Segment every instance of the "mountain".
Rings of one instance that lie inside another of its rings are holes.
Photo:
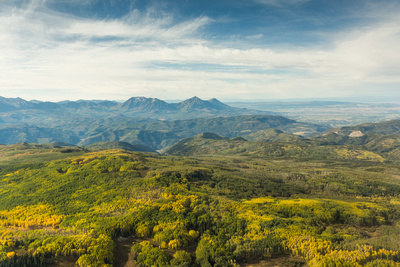
[[[3,112],[11,111],[21,109],[31,109],[36,106],[34,105],[36,104],[31,103],[20,98],[8,98],[0,97],[0,111]]]
[[[318,125],[303,123],[299,123],[293,120],[281,116],[261,115],[242,115],[242,116],[208,118],[200,118],[187,120],[165,121],[158,121],[146,125],[146,130],[172,131],[184,137],[190,137],[203,132],[210,132],[229,137],[243,136],[261,130],[272,128],[278,129],[288,133],[307,132],[320,132],[324,130],[324,128]]]
[[[18,97],[19,98],[8,98],[0,97],[0,112],[6,112],[20,110],[25,110],[40,109],[44,110],[53,109],[58,107],[57,104],[50,102],[43,102],[35,100],[29,101],[27,101]]]
[[[339,135],[358,137],[365,135],[363,134],[372,133],[381,134],[383,135],[400,134],[400,120],[392,120],[376,123],[367,123],[361,124],[354,126],[335,128],[330,129],[324,134],[331,133],[335,133]]]
[[[77,116],[88,118],[120,117],[131,118],[139,118],[167,120],[188,119],[207,117],[228,116],[249,115],[260,114],[258,115],[275,114],[267,111],[260,111],[243,108],[235,108],[222,103],[216,99],[206,100],[202,100],[198,97],[194,97],[178,103],[168,103],[157,98],[133,97],[122,103],[114,101],[96,100],[87,100],[52,102],[43,102],[35,100],[27,101],[20,98],[8,98],[0,97],[0,122],[5,124],[10,123],[15,124],[35,120],[39,122],[43,120],[61,120],[66,121],[73,118],[74,121]],[[25,120],[18,120],[17,122],[11,117],[24,117]]]
[[[141,144],[150,147],[155,150],[171,145],[183,138],[172,132],[160,131],[145,130],[125,128],[121,128],[117,130],[110,129],[109,131],[105,130],[101,131],[98,133],[95,132],[93,135],[89,135],[81,140],[77,145],[83,146],[87,146],[91,144],[101,142],[120,141],[127,142],[133,144]]]
[[[398,160],[400,157],[400,119],[376,123],[366,123],[348,127],[334,128],[327,131],[314,138],[313,142],[320,145],[338,145],[357,146],[361,146],[375,153],[379,153],[392,160]]]
[[[270,112],[253,110],[242,108],[237,108],[231,107],[217,100],[218,99],[203,100],[197,97],[191,98],[178,103],[169,103],[155,98],[133,97],[113,108],[112,110],[129,117],[144,117],[156,119],[170,120],[183,119],[189,119],[205,117],[230,116],[260,114],[273,114]]]
[[[53,141],[49,144],[53,145],[53,146],[58,148],[59,147],[76,147],[76,145],[71,144],[59,141]]]
[[[157,121],[149,123],[127,122],[124,123],[106,125],[99,125],[99,128],[93,128],[91,131],[87,132],[79,144],[83,146],[102,141],[123,141],[131,143],[140,143],[151,147],[154,149],[161,149],[171,145],[177,142],[181,139],[191,137],[206,132],[210,132],[229,137],[235,137],[273,127],[291,131],[297,131],[298,127],[314,129],[315,125],[300,124],[292,120],[279,116],[267,116],[255,115],[253,116],[221,117],[213,118],[200,118],[187,120],[167,121]]]
[[[207,118],[201,118],[188,120],[168,121],[164,121],[154,122],[146,125],[146,130],[156,130],[164,132],[170,132],[175,134],[181,138],[188,138],[204,132],[208,132],[231,138],[240,136],[244,136],[261,130],[272,128],[276,128],[291,134],[296,133],[300,131],[305,132],[314,132],[320,130],[320,126],[297,122],[281,116],[255,115],[250,115],[246,116],[227,117]],[[164,148],[160,146],[158,149]]]
[[[197,97],[193,97],[193,98],[188,99],[177,104],[176,105],[178,109],[182,112],[191,112],[197,110],[210,110],[208,111],[215,110],[228,110],[226,109],[237,110],[221,102],[214,98],[209,100],[204,101]]]
[[[178,113],[180,116],[188,118],[213,117],[220,116],[228,116],[251,115],[262,114],[266,115],[275,114],[271,112],[269,112],[252,110],[244,108],[238,108],[227,105],[214,98],[209,100],[203,100],[197,97],[194,97],[178,103],[174,104],[179,112]]]
[[[131,143],[116,141],[118,142],[98,142],[84,147],[91,150],[101,150],[116,149],[120,149],[128,151],[145,152],[153,152],[155,153],[156,151],[149,147],[144,145],[138,144],[129,144]]]
[[[201,133],[195,136],[195,138],[200,138],[216,140],[228,139],[227,137],[223,137],[219,135],[212,133],[202,132],[204,133]]]
[[[147,153],[138,153],[119,150],[91,151],[80,148],[57,148],[53,146],[23,143],[0,148],[0,223],[1,227],[0,266],[236,266],[346,266],[398,266],[400,241],[398,237],[400,218],[399,196],[400,192],[400,170],[390,163],[360,159],[335,161],[298,159],[296,154],[303,154],[302,150],[285,148],[294,154],[287,159],[248,154],[231,156],[173,157]],[[242,150],[258,146],[262,143],[240,142],[206,134],[193,139],[216,144],[242,145]]]
[[[231,138],[241,136],[270,128],[275,128],[287,133],[307,136],[328,129],[322,126],[298,122],[281,116],[265,115],[266,112],[262,112],[240,108],[234,108],[222,103],[216,99],[204,100],[194,97],[178,103],[169,103],[155,98],[133,97],[122,103],[113,101],[91,100],[63,101],[55,103],[36,101],[38,100],[27,101],[20,98],[0,98],[1,107],[3,111],[0,111],[0,143],[10,144],[18,142],[28,142],[41,143],[57,141],[77,145],[84,146],[99,142],[119,141],[149,146],[156,151],[172,145],[181,139],[191,137],[204,132],[210,132]]]
[[[287,134],[282,131],[278,130],[279,129],[269,128],[271,129],[261,130],[256,132],[248,135],[244,136],[245,139],[249,141],[262,142],[295,142],[300,140],[304,140],[304,138],[300,136],[291,134]]]
[[[65,109],[69,109],[77,111],[77,110],[86,109],[96,109],[94,110],[101,109],[107,109],[112,108],[118,105],[119,103],[115,101],[92,101],[86,100],[70,101],[66,100],[68,101],[63,101],[56,103],[54,103]]]
[[[186,138],[181,140],[172,146],[168,148],[161,150],[161,152],[167,155],[185,156],[214,155],[220,154],[224,154],[225,150],[223,149],[228,149],[232,147],[237,147],[247,141],[235,140],[212,133],[202,133],[190,138]]]
[[[230,107],[228,108],[232,108],[232,107],[219,101],[218,99],[214,98],[211,99],[206,102],[209,102],[211,107],[218,110],[224,109]]]
[[[319,136],[312,139],[313,144],[317,146],[342,146],[361,147],[369,151],[385,156],[385,158],[396,161],[400,159],[400,134],[395,134],[385,135],[367,132],[361,136],[354,136],[342,135],[334,133],[329,133],[322,136]]]
[[[0,143],[10,144],[18,142],[35,142],[40,143],[56,141],[60,141],[81,146],[86,146],[94,143],[106,141],[121,141],[133,144],[140,144],[145,145],[157,150],[170,146],[177,142],[181,139],[191,137],[204,132],[210,132],[231,138],[245,135],[271,128],[276,128],[289,134],[292,134],[300,131],[305,132],[314,132],[320,130],[320,126],[298,122],[280,116],[258,115],[247,115],[231,117],[201,118],[186,120],[165,121],[145,120],[140,120],[121,117],[91,119],[71,116],[76,119],[70,121],[56,118],[51,119],[42,114],[41,120],[49,125],[55,124],[55,127],[42,127],[33,125],[5,125],[0,128]],[[22,117],[14,120],[24,120],[29,121],[27,118]]]
[[[204,138],[204,135],[198,135],[194,137],[183,139],[172,146],[161,151],[167,155],[171,155],[189,157],[208,156],[243,156],[255,158],[266,157],[285,159],[312,160],[323,160],[342,161],[355,160],[371,162],[383,162],[389,159],[400,160],[400,149],[390,154],[388,153],[381,153],[381,151],[374,151],[363,146],[331,145],[322,145],[312,142],[312,140],[300,140],[272,142],[258,142],[248,141],[244,139],[232,138]]]
[[[167,102],[160,100],[156,98],[134,97],[132,97],[115,108],[121,112],[147,112],[170,111],[177,111],[176,107],[172,104],[168,104]]]
[[[318,136],[306,138],[275,129],[266,129],[254,132],[243,136],[247,142],[243,140],[222,139],[212,138],[212,140],[199,135],[193,138],[187,138],[170,147],[162,150],[171,155],[188,156],[192,156],[212,154],[219,155],[233,155],[237,154],[256,155],[263,155],[285,157],[295,155],[300,158],[311,158],[315,159],[322,158],[329,158],[334,160],[347,159],[360,159],[376,161],[387,160],[398,162],[400,159],[400,120],[393,120],[385,122],[362,124],[350,127],[346,127],[331,129]]]
[[[9,144],[24,142],[33,143],[49,143],[55,141],[60,141],[73,144],[77,144],[80,140],[72,131],[66,129],[54,128],[47,128],[34,126],[24,125],[19,125],[21,126],[0,127],[0,143]]]
[[[203,100],[197,97],[191,98],[178,103],[168,103],[164,101],[155,98],[137,97],[133,97],[114,108],[120,112],[129,112],[127,113],[135,112],[146,113],[169,112],[173,112],[181,114],[186,114],[194,112],[200,112],[201,115],[202,112],[211,113],[221,111],[227,112],[228,111],[233,112],[234,114],[242,112],[255,112],[247,109],[238,108],[234,108],[227,105],[214,98],[209,100]]]

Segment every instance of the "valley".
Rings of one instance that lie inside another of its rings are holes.
[[[264,102],[229,102],[228,104],[234,107],[254,109],[274,112],[297,121],[317,124],[328,125],[332,127],[337,127],[350,126],[365,123],[370,123],[400,119],[400,106],[397,102],[389,103],[382,101],[382,103],[376,102],[363,102],[362,99],[352,98],[351,101],[315,100],[303,100]]]
[[[20,142],[47,143],[58,141],[80,146],[84,146],[103,141],[119,141],[148,146],[155,151],[168,147],[183,138],[192,137],[197,134],[210,131],[225,136],[234,137],[269,128],[275,128],[291,133],[301,133],[306,136],[329,129],[329,127],[307,123],[302,123],[265,111],[260,111],[241,108],[234,108],[224,104],[215,99],[207,100],[202,100],[196,97],[174,104],[169,104],[158,99],[138,97],[127,100],[122,103],[107,101],[64,101],[56,103],[48,102],[27,101],[20,99],[14,99],[0,98],[0,143],[7,144],[12,144]]]
[[[400,0],[362,1],[277,0],[219,1],[159,0],[0,0],[0,267],[400,267],[400,16]]]
[[[339,127],[300,122],[275,114],[249,114],[179,119],[133,118],[128,114],[103,117],[91,109],[100,104],[111,109],[119,105],[129,109],[142,98],[125,105],[105,102],[85,102],[85,112],[66,110],[40,120],[36,116],[38,109],[9,109],[0,114],[2,119],[0,154],[0,266],[253,266],[398,266],[400,262],[400,172],[400,123],[396,120]],[[166,108],[164,103],[154,101],[152,108]],[[195,99],[203,111],[211,107]],[[22,118],[19,124],[12,121],[16,114]],[[76,108],[76,103],[65,102],[70,108]],[[177,104],[167,108],[173,110],[183,105]],[[46,105],[54,111],[54,103]]]

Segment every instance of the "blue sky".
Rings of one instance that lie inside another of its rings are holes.
[[[133,96],[156,97],[162,99],[184,99],[195,96],[207,99],[215,97],[222,100],[257,100],[305,98],[387,96],[400,96],[400,1],[388,0],[377,1],[361,0],[137,0],[0,0],[0,96],[54,101],[58,100],[97,99],[123,100]]]

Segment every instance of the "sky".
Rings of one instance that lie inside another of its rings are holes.
[[[226,101],[254,101],[276,99],[291,99],[343,97],[400,97],[400,1],[395,0],[175,0],[0,0],[0,96],[49,101],[88,99],[124,100],[134,96],[154,97],[165,100],[189,98],[195,96],[205,99],[216,98]]]

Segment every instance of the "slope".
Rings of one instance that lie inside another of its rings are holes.
[[[270,128],[276,128],[288,133],[299,132],[298,131],[312,133],[325,130],[321,126],[297,122],[280,116],[260,115],[252,115],[231,117],[201,118],[187,120],[167,121],[157,121],[150,119],[135,119],[123,117],[90,118],[78,117],[74,115],[68,119],[57,117],[50,119],[43,114],[27,125],[23,125],[17,126],[13,125],[0,127],[2,134],[0,143],[10,144],[20,142],[33,142],[42,143],[54,141],[60,141],[77,145],[84,146],[103,141],[121,141],[133,144],[142,144],[150,147],[156,150],[164,148],[177,142],[181,139],[191,137],[203,132],[211,132],[230,137],[235,137],[256,132],[257,131]],[[46,124],[50,125],[54,124],[59,126],[52,127],[46,126],[35,126],[40,119]],[[13,117],[15,121],[20,120],[20,117]],[[31,121],[27,119],[24,121]]]
[[[116,141],[114,142],[100,142],[92,144],[85,146],[85,148],[94,151],[103,150],[116,149],[120,149],[128,151],[147,152],[151,152],[155,153],[156,151],[151,148],[144,145],[138,144],[131,144],[126,142]]]
[[[373,133],[385,135],[395,134],[399,134],[400,132],[400,120],[390,120],[392,121],[387,121],[376,123],[366,123],[353,126],[337,128],[333,128],[329,130],[328,129],[328,133],[332,132],[336,133],[340,135],[357,136],[361,136],[368,133]]]
[[[399,170],[386,162],[366,162],[357,159],[342,162],[279,160],[273,158],[229,157],[187,158],[128,152],[120,150],[63,153],[50,145],[20,144],[16,146],[3,147],[4,153],[13,152],[12,161],[7,156],[0,159],[0,180],[0,266],[26,266],[74,264],[80,266],[111,266],[115,261],[115,243],[133,234],[132,254],[136,263],[145,266],[228,266],[254,264],[254,259],[261,259],[268,264],[271,259],[280,258],[295,266],[332,263],[345,265],[394,266],[399,263],[399,239],[393,237],[399,234],[400,194]],[[227,141],[217,136],[207,134],[196,137],[214,141]],[[35,163],[24,152],[47,156],[37,158]]]
[[[247,141],[246,139],[208,138],[199,135],[192,138],[183,139],[174,145],[161,151],[169,155],[186,156],[217,156],[236,155],[258,157],[290,158],[301,160],[330,160],[336,161],[359,160],[374,162],[382,162],[386,160],[394,160],[399,161],[400,159],[395,152],[388,153],[382,150],[375,150],[362,145],[355,145],[324,143],[317,139],[296,138],[291,136],[292,140],[288,141],[286,135],[284,139],[277,142],[259,142]],[[277,132],[272,129],[267,132]]]
[[[235,108],[222,103],[216,99],[204,100],[196,97],[177,103],[168,103],[157,98],[133,97],[122,103],[114,101],[98,100],[85,100],[53,102],[44,102],[35,100],[27,101],[20,98],[8,98],[0,97],[0,121],[7,123],[15,123],[12,117],[19,117],[18,123],[32,122],[39,117],[42,118],[35,121],[39,124],[44,117],[44,121],[57,119],[68,120],[72,117],[96,118],[105,117],[117,117],[122,116],[130,118],[148,118],[166,120],[190,119],[203,117],[232,116],[259,114],[264,115],[269,114],[273,114],[272,112],[252,110],[244,108]]]
[[[287,134],[279,130],[273,128],[269,128],[271,129],[261,130],[256,132],[248,135],[244,136],[244,138],[250,141],[261,142],[295,142],[301,140],[305,139],[304,138],[300,136],[291,134]]]

